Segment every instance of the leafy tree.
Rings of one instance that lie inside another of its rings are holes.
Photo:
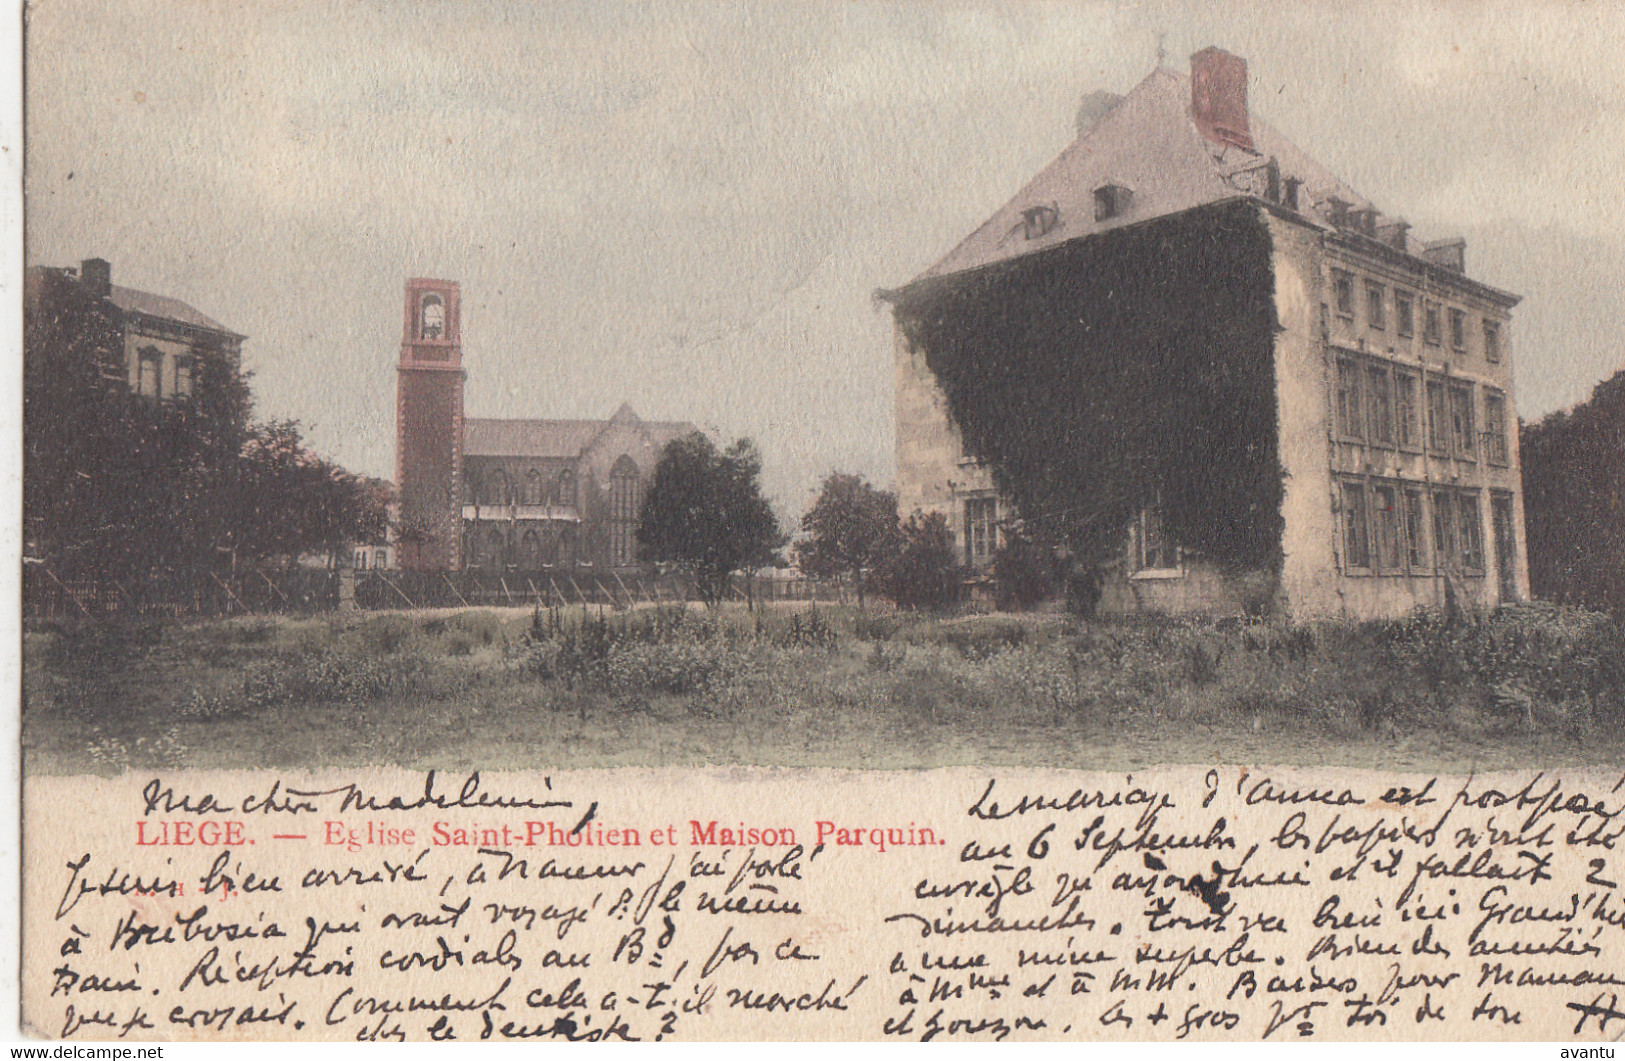
[[[720,452],[706,435],[697,431],[666,445],[642,503],[638,532],[641,559],[675,563],[690,571],[703,600],[713,606],[726,594],[729,576],[736,570],[766,565],[784,542],[777,520],[760,489],[761,457],[750,439],[742,439]]]
[[[1569,411],[1553,413],[1534,425],[1520,425],[1520,454],[1523,474],[1525,518],[1531,589],[1536,596],[1625,614],[1625,374],[1624,370],[1596,386],[1590,400]]]
[[[812,536],[796,544],[798,565],[809,575],[822,578],[850,573],[856,586],[860,608],[864,605],[866,582],[871,573],[891,560],[901,546],[896,495],[875,488],[859,475],[832,472],[825,480],[818,500],[802,519],[802,528]]]
[[[385,539],[389,496],[387,484],[357,476],[306,450],[297,422],[277,421],[255,426],[241,452],[236,471],[236,508],[230,521],[234,534],[234,545],[240,558],[262,559],[322,552],[335,559],[354,544],[379,544]]]
[[[926,514],[916,510],[901,527],[899,549],[881,576],[888,594],[900,608],[940,610],[955,601],[959,594],[958,566],[946,517],[940,511]]]

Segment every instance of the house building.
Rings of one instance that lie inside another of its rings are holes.
[[[92,309],[105,335],[96,354],[102,378],[159,401],[190,398],[204,362],[216,359],[235,371],[240,367],[241,345],[246,338],[178,299],[111,284],[111,264],[104,259],[87,259],[75,268],[33,267],[26,272],[25,302],[31,324],[42,328],[62,319],[72,302],[74,318],[82,326],[92,325]],[[37,371],[53,371],[57,366],[41,363],[30,367]],[[50,348],[64,350],[69,344],[58,342]]]
[[[540,569],[556,565],[627,566],[636,563],[636,527],[643,494],[666,444],[696,430],[690,423],[644,421],[625,403],[608,420],[481,419],[464,417],[459,285],[453,282],[417,278],[407,282],[403,339],[398,369],[397,466],[400,529],[393,558],[402,568],[427,571]]]
[[[1086,99],[1077,139],[1012,200],[920,277],[882,296],[894,305],[899,507],[946,514],[965,563],[982,568],[1014,527],[1044,534],[1093,570],[1103,611],[1273,614],[1292,618],[1392,616],[1453,601],[1487,606],[1528,597],[1509,315],[1518,298],[1466,275],[1463,240],[1423,242],[1249,111],[1246,61],[1213,47],[1193,55],[1189,77],[1160,67],[1125,96]]]

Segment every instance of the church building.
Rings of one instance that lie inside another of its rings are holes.
[[[398,564],[404,569],[429,571],[484,570],[537,570],[557,566],[626,567],[636,563],[636,528],[643,494],[666,444],[697,429],[687,422],[645,422],[625,403],[608,420],[478,419],[464,416],[459,287],[455,282],[414,278],[407,283],[398,381],[396,478],[399,492]]]
[[[1192,55],[1189,74],[1160,67],[1124,96],[1097,92],[1084,100],[1076,139],[1007,204],[924,273],[899,289],[879,292],[894,308],[899,507],[946,515],[964,564],[985,569],[1009,534],[1028,533],[1062,547],[1091,580],[1103,612],[1246,613],[1294,618],[1401,616],[1419,607],[1486,606],[1528,598],[1510,313],[1518,298],[1468,275],[1462,239],[1423,241],[1251,112],[1246,61],[1215,47]]]

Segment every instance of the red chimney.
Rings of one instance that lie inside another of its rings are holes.
[[[1202,135],[1217,143],[1237,146],[1249,151],[1253,150],[1247,103],[1247,69],[1246,60],[1211,45],[1191,56],[1191,84],[1193,117]]]

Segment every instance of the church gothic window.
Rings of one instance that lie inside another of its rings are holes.
[[[545,503],[545,489],[543,477],[537,469],[532,468],[527,473],[525,491],[523,499],[525,503],[534,505]]]
[[[629,457],[623,455],[612,468],[610,479],[610,563],[616,566],[624,566],[634,562],[639,476],[638,469]]]
[[[574,505],[576,501],[576,492],[575,479],[572,470],[566,468],[559,474],[557,489],[557,502],[562,505]]]

